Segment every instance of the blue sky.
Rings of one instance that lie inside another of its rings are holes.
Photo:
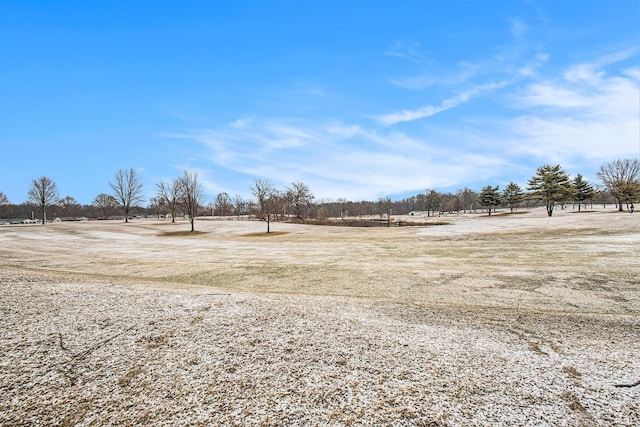
[[[27,1],[0,0],[0,188],[13,204],[24,202],[32,179],[46,174],[57,183],[61,198],[68,195],[87,205],[100,192],[110,192],[108,183],[119,168],[136,168],[144,179],[146,198],[154,195],[156,182],[179,176],[185,167],[199,171],[209,202],[221,191],[250,197],[249,187],[256,178],[268,178],[281,188],[295,180],[307,183],[317,198],[377,199],[382,196],[403,197],[433,188],[444,191],[516,182],[524,187],[539,165],[558,162],[571,174],[581,173],[596,182],[595,173],[602,162],[640,155],[640,4],[639,0],[582,1],[373,1]]]

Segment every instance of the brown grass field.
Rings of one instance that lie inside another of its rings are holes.
[[[107,221],[0,227],[0,425],[401,425],[432,426],[555,425],[578,426],[640,425],[640,387],[615,387],[640,381],[640,215],[596,208],[586,213],[560,209],[549,219],[542,208],[515,215],[460,214],[425,219],[447,225],[377,228],[364,228],[271,223],[272,234],[265,234],[266,224],[256,221],[196,220],[196,233],[189,233],[189,223],[137,219],[128,224]]]

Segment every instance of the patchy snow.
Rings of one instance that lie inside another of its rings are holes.
[[[83,223],[36,227],[3,227],[0,231],[0,425],[420,425],[424,426],[549,425],[640,425],[640,387],[619,388],[614,385],[640,380],[640,266],[635,240],[640,233],[639,216],[600,212],[583,214],[560,212],[550,220],[537,213],[501,217],[459,216],[446,226],[369,229],[271,224],[284,235],[254,237],[265,225],[258,222],[195,222],[202,235],[167,237],[162,232],[183,229],[186,224],[133,223]]]

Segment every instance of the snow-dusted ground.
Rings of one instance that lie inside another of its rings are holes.
[[[288,233],[263,237],[264,224],[244,221],[197,221],[198,236],[174,233],[188,226],[153,222],[64,224],[0,228],[0,425],[600,425],[640,425],[640,387],[618,388],[614,385],[640,380],[640,216],[601,210],[579,215],[566,211],[546,219],[538,209],[528,214],[499,217],[472,215],[439,218],[450,225],[383,229],[362,229],[273,224],[271,229]]]

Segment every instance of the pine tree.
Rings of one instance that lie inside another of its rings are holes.
[[[492,208],[494,209],[502,203],[499,191],[499,186],[493,187],[490,185],[488,185],[482,189],[479,198],[483,206],[486,206],[488,209],[489,215],[491,215]]]
[[[552,216],[555,204],[566,200],[571,196],[572,192],[571,184],[568,174],[558,165],[553,166],[549,165],[545,165],[538,168],[535,175],[528,181],[528,190],[532,191],[531,196],[539,199],[545,203],[548,216]]]
[[[578,204],[578,211],[580,212],[582,202],[592,199],[595,193],[592,185],[588,181],[583,178],[581,174],[577,174],[572,181],[572,185],[574,193],[574,199]]]
[[[510,211],[513,212],[515,205],[523,200],[524,193],[520,186],[516,183],[510,182],[505,188],[502,193],[503,201],[510,207]]]

